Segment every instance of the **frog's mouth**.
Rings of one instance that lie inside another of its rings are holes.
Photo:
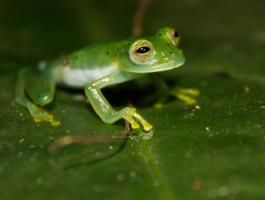
[[[150,72],[156,72],[165,71],[177,68],[184,64],[185,63],[185,59],[184,56],[182,61],[177,63],[178,64],[174,63],[169,63],[158,65],[157,65],[150,70]]]
[[[133,70],[131,70],[131,72],[138,73],[151,73],[165,71],[174,69],[179,67],[185,63],[185,60],[184,55],[181,59],[176,62],[172,62],[157,64],[153,66],[141,68],[138,67]]]

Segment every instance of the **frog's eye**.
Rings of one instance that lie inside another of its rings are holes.
[[[180,39],[180,38],[179,34],[177,30],[174,30],[174,35],[173,35],[175,43],[176,43],[176,46],[178,46]]]
[[[139,48],[135,51],[138,53],[142,53],[140,54],[145,53],[146,53],[151,50],[150,49],[148,46],[143,46]]]
[[[130,58],[134,63],[139,64],[147,64],[151,62],[155,53],[154,47],[153,46],[149,41],[145,40],[139,40],[132,44],[132,45],[130,49],[129,55],[130,53]]]
[[[160,29],[157,34],[157,36],[167,42],[172,44],[176,46],[178,46],[180,39],[179,33],[173,28],[167,27],[163,27],[165,28]]]

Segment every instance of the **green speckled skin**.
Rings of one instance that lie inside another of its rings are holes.
[[[175,30],[171,28],[166,27],[159,30],[155,35],[151,36],[131,39],[88,47],[50,62],[41,62],[36,69],[26,68],[22,69],[19,73],[16,89],[16,102],[28,109],[33,118],[36,122],[45,121],[49,122],[53,125],[58,125],[61,123],[55,120],[51,115],[36,105],[43,106],[53,101],[56,83],[64,84],[70,87],[83,87],[86,95],[88,99],[95,111],[104,122],[109,123],[113,123],[122,118],[126,120],[130,123],[132,128],[142,128],[146,131],[152,130],[152,125],[136,112],[136,108],[127,107],[119,111],[115,111],[110,105],[101,92],[102,88],[141,77],[146,74],[149,73],[173,69],[183,64],[185,60],[181,50],[177,48],[179,42],[179,38]]]

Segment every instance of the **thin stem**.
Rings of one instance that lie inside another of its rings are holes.
[[[130,129],[129,123],[126,120],[125,122],[125,126],[123,130],[119,133],[118,134],[106,135],[96,135],[92,136],[78,135],[68,135],[61,138],[57,140],[50,145],[48,149],[50,153],[55,153],[59,150],[66,146],[68,146],[74,144],[93,144],[97,143],[113,141],[114,140],[121,139],[123,140],[128,138]]]
[[[132,30],[132,34],[135,38],[136,37],[142,34],[143,30],[143,23],[145,14],[149,5],[151,1],[152,0],[140,0],[138,6],[137,10],[136,11],[133,18]]]

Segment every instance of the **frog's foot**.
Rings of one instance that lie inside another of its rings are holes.
[[[155,108],[159,109],[163,107],[163,102],[162,101],[158,101],[154,103],[153,106]]]
[[[199,96],[200,92],[198,89],[194,88],[175,88],[170,91],[170,94],[181,100],[186,104],[190,106],[197,105],[198,103],[196,99],[193,97],[195,97]]]
[[[125,113],[123,117],[126,120],[130,123],[132,128],[135,129],[140,128],[140,126],[146,131],[150,131],[152,129],[152,125],[145,120],[141,115],[137,113],[135,108],[126,108]]]
[[[51,125],[56,126],[60,125],[60,121],[55,120],[53,116],[54,115],[52,115],[45,110],[41,108],[40,108],[33,104],[29,104],[27,107],[29,111],[35,122],[39,123],[40,122],[45,121],[50,123]]]

